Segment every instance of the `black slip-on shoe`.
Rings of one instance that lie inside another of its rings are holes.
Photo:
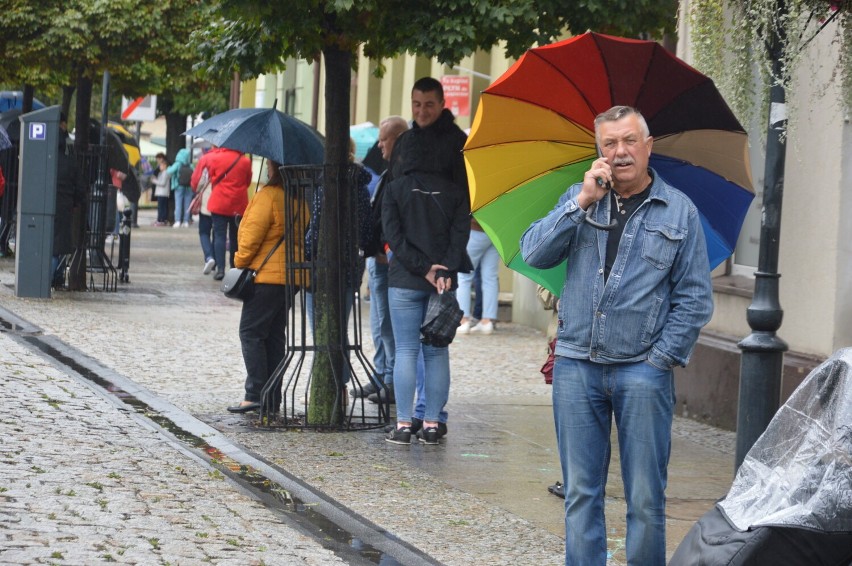
[[[258,402],[252,402],[252,403],[236,405],[227,407],[227,411],[233,413],[245,413],[260,410],[262,404]]]

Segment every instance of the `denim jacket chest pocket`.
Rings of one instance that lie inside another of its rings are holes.
[[[579,251],[596,245],[596,240],[594,232],[590,229],[589,230],[584,225],[578,232],[571,245],[572,247],[572,251]]]
[[[684,229],[665,224],[653,223],[646,223],[644,227],[644,235],[642,245],[642,258],[656,268],[663,270],[671,267],[678,250],[687,233]]]

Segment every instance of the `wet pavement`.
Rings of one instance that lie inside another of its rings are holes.
[[[201,273],[203,261],[195,228],[152,228],[152,211],[141,211],[142,227],[133,231],[129,283],[120,283],[116,293],[56,291],[52,299],[22,299],[14,297],[14,259],[0,258],[0,392],[8,402],[0,420],[0,564],[200,564],[561,564],[564,541],[563,502],[545,489],[560,477],[548,387],[538,370],[544,360],[544,334],[512,323],[500,323],[492,336],[460,335],[451,347],[452,385],[449,406],[449,435],[437,446],[387,444],[379,430],[331,433],[259,428],[255,417],[228,414],[224,409],[242,398],[244,373],[237,330],[241,304],[222,297],[218,283]],[[695,521],[726,493],[733,475],[734,434],[677,417],[674,425],[667,514],[669,556]],[[611,465],[606,504],[611,565],[624,564],[624,503],[616,452]],[[364,328],[366,357],[373,355],[368,328]]]

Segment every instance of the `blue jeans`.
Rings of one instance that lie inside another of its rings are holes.
[[[397,409],[397,421],[410,423],[413,412],[417,369],[417,358],[422,346],[425,371],[424,387],[426,403],[423,421],[437,422],[448,398],[450,385],[449,351],[447,347],[436,347],[420,343],[420,331],[430,296],[433,292],[402,288],[390,287],[388,294],[396,351],[393,382]]]
[[[199,219],[198,226],[200,243],[205,262],[210,258],[214,258],[214,252],[212,240],[213,228],[212,216],[204,214],[199,214]]]
[[[192,189],[188,187],[179,186],[175,191],[175,210],[174,208],[175,223],[187,223],[191,220],[191,216],[189,212],[189,205],[193,195]]]
[[[479,268],[481,273],[483,306],[482,313],[482,319],[496,320],[498,312],[498,301],[499,283],[498,279],[499,261],[499,254],[487,235],[483,231],[471,230],[467,250],[469,256],[475,268]],[[471,287],[474,277],[474,273],[459,273],[457,295],[460,308],[464,311],[464,316],[468,318],[472,317],[471,304]]]
[[[664,566],[666,558],[665,533],[665,492],[671,443],[671,430],[674,402],[673,371],[658,368],[645,361],[610,365],[556,356],[552,392],[555,426],[565,488],[566,565],[605,566],[607,557],[607,536],[604,513],[604,497],[611,451],[610,440],[612,416],[616,423],[627,512],[626,555],[629,565]]]
[[[481,266],[474,269],[473,277],[473,283],[475,298],[473,309],[473,318],[478,320],[482,318],[483,306],[483,293],[482,289]]]
[[[225,272],[225,255],[226,241],[227,239],[229,250],[229,267],[234,267],[234,256],[237,250],[237,226],[236,217],[212,214],[213,230],[213,246],[217,272]]]
[[[388,263],[378,263],[375,258],[368,258],[366,263],[368,272],[368,284],[370,291],[370,325],[375,351],[373,362],[377,374],[386,386],[392,386],[395,351],[395,346],[388,302]]]
[[[423,355],[422,344],[421,349],[417,358],[416,392],[417,396],[414,414],[415,417],[421,420],[424,420],[426,405],[425,380],[425,364]],[[447,423],[448,418],[448,414],[445,410],[441,410],[437,421],[443,423]]]
[[[166,196],[157,196],[157,222],[161,223],[165,223],[168,218],[168,210],[169,198]]]

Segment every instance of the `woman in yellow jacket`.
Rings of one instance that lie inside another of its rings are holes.
[[[262,389],[285,355],[287,348],[286,331],[290,306],[302,283],[300,270],[288,274],[286,261],[288,248],[293,247],[296,261],[302,261],[304,237],[285,237],[284,241],[263,266],[263,261],[288,229],[301,234],[298,226],[307,226],[309,211],[303,202],[298,204],[292,218],[286,218],[285,191],[277,162],[267,161],[268,182],[252,198],[239,225],[237,250],[234,261],[236,267],[257,269],[254,295],[243,302],[239,331],[242,352],[247,373],[244,399],[239,405],[227,407],[229,412],[242,413],[260,410]],[[281,384],[263,408],[271,413],[279,412],[281,401]]]

